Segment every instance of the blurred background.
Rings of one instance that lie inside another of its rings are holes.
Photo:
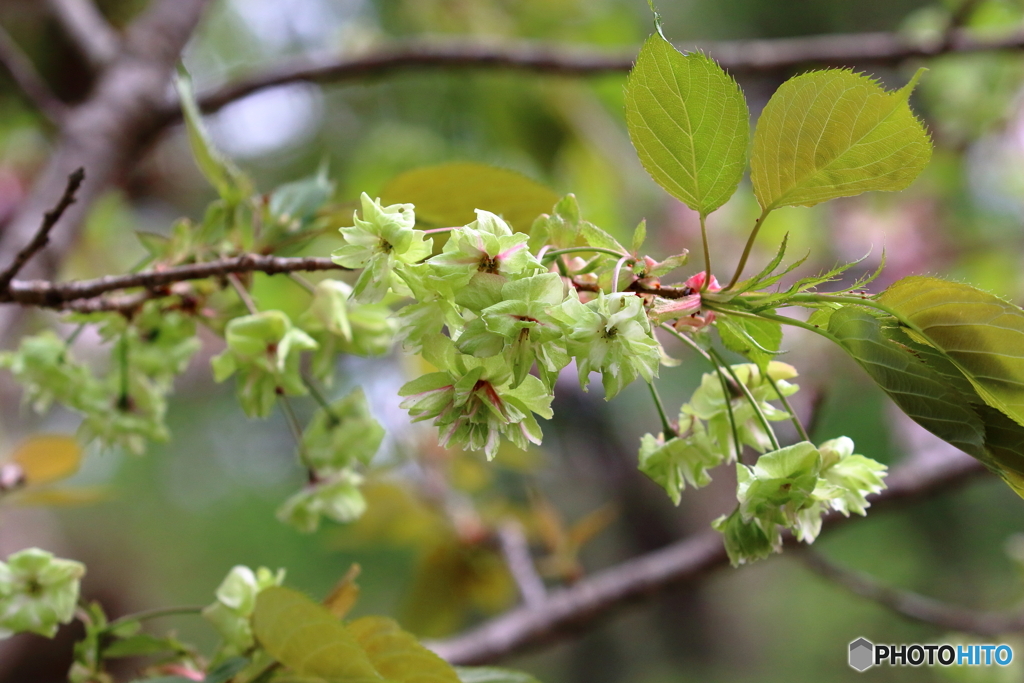
[[[552,586],[681,539],[732,508],[734,479],[724,468],[709,488],[685,494],[678,508],[635,468],[638,437],[660,428],[643,386],[634,386],[607,404],[598,388],[583,394],[571,375],[560,386],[543,447],[526,453],[506,448],[491,465],[478,453],[443,453],[431,431],[409,426],[395,394],[412,365],[400,356],[342,359],[333,393],[362,384],[376,416],[390,431],[367,489],[370,510],[360,522],[302,535],[274,520],[274,509],[303,482],[285,420],[246,421],[233,397],[233,383],[214,384],[207,365],[221,344],[212,334],[177,387],[168,418],[173,440],[138,457],[94,450],[57,503],[93,497],[91,504],[0,508],[0,556],[33,544],[88,563],[85,597],[102,601],[112,615],[158,606],[205,604],[233,564],[288,568],[288,584],[321,597],[354,561],[362,565],[360,614],[389,613],[423,637],[445,637],[516,604],[517,595],[499,555],[475,531],[511,514],[523,519]],[[697,216],[659,189],[642,169],[626,135],[622,99],[624,73],[578,78],[504,72],[431,70],[393,74],[337,86],[296,84],[267,89],[229,105],[208,120],[215,142],[267,190],[328,165],[339,216],[349,216],[360,191],[375,195],[399,172],[446,161],[469,160],[512,169],[579,199],[586,218],[624,239],[646,217],[652,254],[700,253]],[[764,227],[753,262],[764,263],[787,232],[793,257],[811,253],[800,275],[868,255],[851,276],[875,269],[884,249],[888,264],[875,289],[910,273],[942,273],[1022,303],[1024,291],[1024,54],[1003,52],[936,57],[912,100],[936,141],[933,163],[910,189],[776,211]],[[575,637],[505,662],[550,683],[639,683],[856,680],[846,663],[847,643],[862,635],[875,642],[937,642],[958,636],[908,622],[817,577],[790,552],[751,567],[720,570],[694,586],[671,590],[600,621]],[[465,40],[488,44],[524,39],[629,52],[653,30],[644,0],[216,0],[183,60],[201,90],[251,74],[289,57],[353,52],[404,39]],[[1024,599],[1024,571],[1007,550],[1024,527],[1024,504],[1005,486],[987,476],[939,497],[880,513],[824,534],[815,546],[829,557],[891,583],[970,608],[1009,609]],[[678,43],[873,31],[939,36],[955,14],[981,36],[996,37],[1024,31],[1024,1],[981,0],[962,13],[959,0],[679,0],[661,3],[666,36]],[[166,232],[178,216],[197,218],[214,195],[194,166],[182,128],[174,127],[97,206],[60,277],[87,277],[127,271],[144,253],[132,231]],[[814,440],[850,435],[860,452],[892,465],[913,449],[932,448],[845,356],[789,328],[783,346],[801,374],[797,408],[814,423]],[[44,4],[27,0],[2,0],[0,21],[63,101],[75,103],[89,92],[89,71]],[[0,227],[21,199],[49,152],[53,131],[0,69]],[[0,642],[0,683],[64,681],[75,629],[69,626],[54,643],[31,635]],[[748,183],[709,221],[714,262],[732,265],[759,211]],[[37,418],[9,392],[0,411],[0,461],[26,436],[39,432],[73,433],[77,418],[59,410]],[[705,368],[683,348],[668,347],[683,364],[663,370],[659,386],[671,414],[694,391]],[[1024,665],[995,671],[872,670],[876,680],[1024,680]],[[777,86],[796,71],[739,76],[754,117]],[[304,306],[293,283],[263,278],[256,291],[265,306]],[[180,618],[157,623],[210,648],[215,634],[201,619]],[[98,0],[108,20],[122,27],[147,4],[141,0]],[[890,87],[902,86],[923,62],[911,60],[897,67],[863,67]],[[98,339],[85,336],[77,350],[101,358]],[[462,506],[443,515],[436,500],[442,494]],[[39,314],[34,326],[54,325],[55,317]],[[307,416],[315,404],[295,402]]]

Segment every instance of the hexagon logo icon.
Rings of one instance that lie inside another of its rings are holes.
[[[849,644],[849,665],[860,673],[874,665],[873,658],[873,654],[874,644],[862,637],[857,639]]]

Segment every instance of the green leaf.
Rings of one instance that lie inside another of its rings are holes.
[[[884,335],[881,323],[875,316],[860,307],[848,306],[833,312],[828,322],[828,331],[836,337],[842,346],[909,417],[935,435],[976,457],[984,457],[985,429],[977,415],[971,408],[966,397],[958,391],[939,373],[904,346],[894,343]]]
[[[627,125],[630,137],[646,170],[665,190],[694,210],[706,215],[723,205],[735,191],[744,172],[749,134],[749,116],[745,98],[735,81],[710,58],[700,53],[682,54],[659,35],[652,35],[642,47],[627,82],[625,96]]]
[[[380,194],[384,204],[414,203],[418,219],[443,227],[465,225],[475,220],[474,210],[483,209],[501,216],[518,231],[527,232],[535,219],[541,214],[549,211],[559,200],[559,195],[547,187],[515,171],[469,162],[454,162],[416,169],[401,174],[389,181]]]
[[[233,657],[224,661],[219,665],[208,671],[202,683],[226,683],[237,674],[250,664],[250,660],[244,657]]]
[[[920,332],[907,330],[911,337],[940,351],[960,370],[984,402],[998,409],[1020,424],[1024,425],[1024,310],[976,288],[935,278],[914,276],[906,278],[894,284],[879,296],[879,301],[909,320]]]
[[[744,356],[756,364],[762,371],[767,372],[768,365],[774,356],[778,355],[782,337],[781,325],[777,322],[763,319],[755,319],[735,316],[721,315],[715,321],[725,347]]]
[[[602,229],[588,222],[584,222],[580,224],[580,233],[589,246],[613,250],[621,253],[627,256],[627,250],[611,235]]]
[[[805,74],[786,81],[771,98],[757,122],[751,161],[751,179],[761,207],[766,211],[783,206],[811,206],[827,200],[873,190],[894,191],[906,188],[923,170],[931,157],[931,142],[923,125],[909,109],[909,97],[921,74],[921,69],[905,87],[888,93],[870,77],[847,70],[830,69]]]
[[[461,683],[540,683],[537,679],[530,675],[523,672],[491,667],[454,667]]]
[[[103,649],[102,654],[104,658],[115,658],[150,655],[168,651],[176,651],[180,649],[171,641],[142,633],[118,640]]]
[[[631,244],[631,250],[634,255],[638,254],[646,239],[647,230],[646,227],[646,219],[643,219],[637,226],[634,231]]]
[[[335,683],[368,683],[382,680],[367,655],[352,635],[328,610],[297,591],[281,587],[270,587],[259,593],[253,618],[253,631],[260,645],[274,658],[300,675],[326,678]]]
[[[191,79],[187,73],[181,68],[175,81],[180,100],[189,141],[197,165],[222,199],[230,205],[235,205],[248,197],[252,192],[252,183],[244,173],[213,146],[202,120],[202,115],[195,100]]]
[[[449,664],[419,643],[413,635],[402,630],[394,620],[385,617],[369,616],[351,622],[348,626],[350,632],[365,651],[380,675],[391,683],[459,683],[459,678]]]

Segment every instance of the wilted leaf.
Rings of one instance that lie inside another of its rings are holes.
[[[625,96],[627,125],[630,137],[646,170],[667,191],[695,211],[707,215],[725,203],[735,191],[744,172],[749,134],[749,115],[745,99],[736,82],[711,59],[700,53],[682,54],[660,35],[654,34],[643,45],[627,82]]]
[[[390,181],[380,193],[384,204],[413,203],[418,219],[442,227],[466,225],[476,219],[474,210],[481,209],[500,215],[518,231],[527,232],[534,220],[541,214],[549,211],[559,200],[559,196],[549,188],[514,171],[471,162],[454,162],[416,169],[401,174]]]
[[[82,452],[76,440],[72,437],[53,435],[32,437],[17,448],[11,459],[21,467],[27,483],[34,485],[42,484],[66,478],[76,473],[80,465]]]
[[[334,617],[340,619],[344,618],[356,603],[360,593],[359,585],[355,582],[361,571],[360,565],[353,563],[345,574],[334,587],[331,592],[324,600],[324,605]]]
[[[847,70],[830,69],[805,74],[786,81],[771,98],[757,122],[751,160],[751,177],[759,204],[766,210],[784,206],[811,206],[830,199],[875,190],[894,191],[904,189],[919,175],[930,159],[931,143],[923,125],[909,109],[909,97],[921,74],[920,69],[905,87],[888,93],[870,77]]]
[[[325,677],[335,683],[368,683],[381,680],[366,654],[351,634],[327,609],[294,590],[282,587],[271,587],[260,592],[253,617],[253,631],[260,645],[274,658],[301,676]]]
[[[448,663],[420,644],[413,635],[402,630],[394,620],[383,617],[371,616],[352,621],[347,627],[366,653],[380,675],[392,683],[460,683],[456,673]]]

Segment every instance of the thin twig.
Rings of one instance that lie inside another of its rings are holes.
[[[976,611],[951,605],[913,592],[886,585],[866,574],[845,568],[833,563],[818,553],[807,550],[798,554],[803,563],[814,572],[853,593],[873,601],[906,618],[931,625],[945,631],[952,631],[986,637],[991,637],[1024,630],[1024,612],[1006,613]]]
[[[508,520],[498,527],[496,534],[508,568],[518,588],[524,603],[527,607],[534,607],[538,608],[544,605],[547,591],[542,579],[537,572],[530,552],[529,545],[521,526],[516,520]]]
[[[25,305],[52,308],[69,308],[68,303],[98,297],[104,294],[132,288],[145,288],[151,290],[180,282],[225,276],[232,273],[260,272],[271,275],[299,271],[348,270],[325,257],[279,257],[254,254],[246,254],[240,256],[137,273],[64,283],[13,280],[6,292],[0,289],[0,303],[15,303]]]
[[[364,80],[406,70],[502,69],[563,76],[580,76],[629,71],[635,59],[636,48],[613,52],[591,49],[575,49],[535,43],[518,43],[499,45],[422,43],[383,47],[359,56],[330,54],[283,63],[266,71],[203,93],[199,97],[200,106],[206,111],[215,111],[232,102],[260,90],[294,82],[335,83]],[[715,58],[723,67],[735,74],[785,71],[810,64],[841,66],[862,66],[870,64],[897,64],[909,59],[934,57],[942,54],[1018,50],[1024,47],[1024,32],[996,39],[975,37],[969,30],[959,29],[951,32],[948,40],[915,41],[904,35],[886,32],[824,35],[808,37],[680,44],[681,49],[701,50]],[[166,110],[167,124],[181,117],[174,105]]]
[[[13,280],[30,259],[45,247],[49,240],[49,234],[69,206],[75,202],[76,195],[85,177],[85,172],[83,168],[79,168],[68,177],[66,186],[63,194],[56,206],[45,214],[42,223],[31,241],[17,253],[11,264],[4,271],[0,272],[0,293],[7,291]]]
[[[7,70],[14,81],[29,101],[53,124],[60,125],[67,113],[67,106],[55,96],[49,86],[38,73],[32,62],[16,43],[6,30],[0,27],[0,61]]]

